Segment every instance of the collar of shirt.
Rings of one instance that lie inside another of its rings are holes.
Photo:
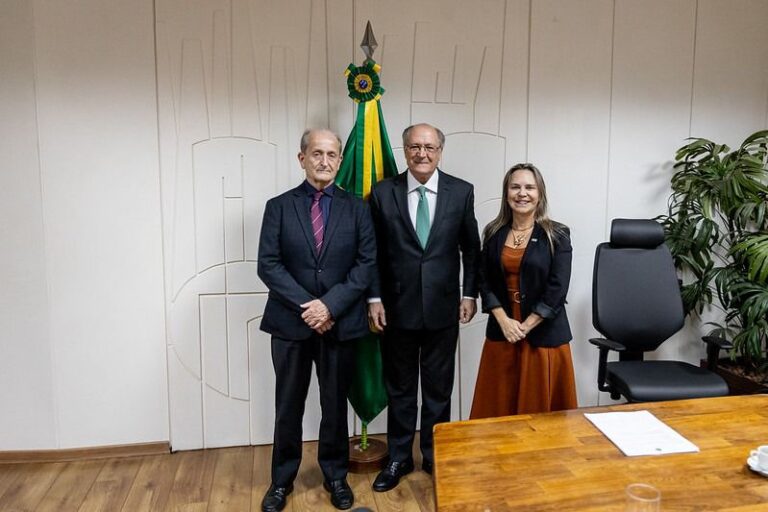
[[[304,190],[309,196],[313,196],[318,190],[313,186],[305,179],[302,185]],[[336,188],[335,184],[331,182],[331,184],[324,188],[322,191],[324,195],[333,196]]]
[[[424,185],[428,191],[437,194],[438,188],[439,171],[437,168],[429,179]],[[418,187],[422,185],[411,173],[409,170],[407,173],[407,179],[408,193],[414,192]]]

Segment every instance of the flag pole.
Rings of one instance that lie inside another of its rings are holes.
[[[384,91],[380,84],[379,75],[380,66],[372,59],[378,45],[369,20],[360,46],[366,57],[361,67],[351,63],[345,71],[349,95],[357,104],[356,121],[345,145],[342,164],[336,179],[336,184],[366,201],[373,185],[380,180],[398,174],[386,130],[379,100]],[[355,373],[348,398],[361,421],[361,435],[350,439],[350,452],[349,470],[353,472],[366,472],[375,471],[383,467],[387,457],[387,446],[385,442],[368,436],[368,424],[386,407],[387,399],[383,383],[383,375],[378,332],[373,332],[356,342],[357,349]]]

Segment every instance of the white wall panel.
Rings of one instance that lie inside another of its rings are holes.
[[[176,151],[175,167],[166,171],[173,174],[173,188],[163,189],[163,193],[172,192],[171,207],[167,211],[173,222],[173,229],[169,234],[172,241],[170,256],[173,266],[168,270],[171,296],[177,295],[181,289],[196,273],[208,268],[208,254],[198,254],[199,247],[195,243],[195,193],[194,170],[194,144],[210,139],[210,127],[206,100],[205,75],[203,50],[199,40],[184,40],[182,44],[181,59],[181,79],[176,88],[180,91],[177,117],[179,125],[175,128],[178,133],[178,138],[173,146]]]
[[[204,447],[211,448],[229,446],[240,446],[250,444],[249,404],[247,400],[236,399],[220,392],[207,385],[204,388],[204,404],[205,431]]]
[[[244,246],[244,238],[242,230],[237,229],[243,222],[244,211],[243,210],[243,200],[239,197],[226,197],[223,202],[224,212],[224,245],[225,261],[228,263],[238,261],[244,261],[245,257]]]
[[[202,388],[200,379],[194,370],[186,367],[173,346],[169,345],[167,354],[168,366],[169,396],[170,434],[169,438],[173,450],[197,449],[204,445],[202,397]]]
[[[504,173],[505,141],[501,137],[482,133],[469,133],[447,135],[442,164],[449,173],[474,184],[475,204],[481,204],[493,199],[498,199],[501,191],[501,183]],[[478,219],[478,223],[484,226],[491,218]],[[494,218],[498,210],[492,213]]]
[[[38,147],[34,71],[34,25],[32,4],[24,0],[5,1],[0,12],[0,135],[0,154],[2,158],[0,177],[0,263],[0,389],[0,450],[49,448],[56,445],[53,377],[51,359],[50,329],[46,283],[45,247]]]
[[[359,46],[362,36],[363,26],[357,26],[350,15],[353,10],[353,0],[326,0],[326,24],[333,29],[326,32],[328,48],[328,94],[329,126],[340,134],[342,141],[346,139],[354,123],[358,105],[351,101],[347,91],[344,71],[349,64],[354,62],[359,64],[361,55]],[[375,60],[380,63],[385,42],[377,35],[379,47],[374,55]]]
[[[654,216],[665,212],[670,191],[669,183],[676,149],[684,144],[689,134],[691,91],[693,66],[696,1],[692,0],[637,2],[623,0],[616,3],[613,60],[613,80],[611,112],[610,159],[607,218]]]
[[[530,15],[529,2],[525,0],[506,0],[505,7],[504,41],[502,63],[502,83],[499,110],[499,134],[506,139],[506,151],[504,167],[500,169],[489,169],[485,172],[496,176],[498,192],[493,197],[500,197],[502,175],[507,169],[516,163],[527,161],[529,86],[529,29]]]
[[[443,4],[424,2],[415,26],[414,61],[413,65],[412,122],[428,121],[441,128],[446,134],[462,132],[477,132],[497,135],[499,131],[498,120],[498,110],[501,88],[501,58],[503,42],[504,2],[485,1],[483,10],[468,2],[456,2],[447,10]],[[480,165],[486,164],[484,157],[479,156]]]
[[[168,436],[164,344],[163,281],[158,176],[153,19],[153,2],[39,2],[34,3],[38,115],[47,272],[50,303],[50,329],[60,448],[165,440]]]
[[[330,51],[327,36],[328,31],[327,8],[327,2],[311,2],[306,10],[310,11],[309,30],[309,38],[307,42],[308,74],[306,79],[307,91],[306,97],[305,125],[309,127],[330,127],[330,114],[328,106],[330,80],[330,75],[337,76],[328,69],[328,58]],[[334,80],[333,86],[339,81]]]
[[[262,105],[259,98],[260,87],[264,87],[263,83],[259,84],[253,65],[255,57],[252,26],[251,21],[251,5],[247,1],[237,0],[232,3],[232,42],[231,53],[233,62],[251,63],[251,66],[241,66],[231,67],[232,86],[232,109],[230,116],[232,123],[232,130],[230,134],[236,133],[242,136],[257,139],[263,139],[263,124]]]
[[[380,45],[373,57],[382,67],[380,73],[381,83],[385,90],[381,100],[383,115],[391,142],[395,152],[398,170],[402,171],[405,167],[403,154],[401,150],[402,144],[401,133],[410,124],[411,114],[411,104],[410,100],[412,77],[412,69],[411,64],[413,56],[413,28],[409,25],[396,28],[394,23],[386,23],[386,18],[382,16],[369,18],[377,24],[374,30]],[[356,51],[354,61],[358,66],[361,62],[359,44],[362,38],[362,30],[356,33],[355,45]],[[355,25],[362,26],[369,19],[364,16],[358,16]]]
[[[571,226],[574,251],[572,279],[569,295],[571,325],[575,341],[572,346],[577,367],[577,386],[581,403],[593,403],[596,395],[593,376],[596,368],[596,357],[590,346],[584,343],[591,330],[591,317],[577,314],[580,305],[589,303],[593,253],[595,245],[603,240],[607,196],[612,34],[613,2],[584,0],[575,1],[550,0],[532,3],[531,24],[529,128],[529,160],[538,166],[547,181],[547,190],[552,217]]]
[[[231,38],[230,28],[232,12],[222,10],[218,10],[213,12],[212,71],[212,83],[210,117],[211,137],[224,137],[232,135],[232,99],[233,79],[230,66]]]
[[[226,296],[218,295],[203,295],[199,296],[200,317],[202,372],[201,377],[206,389],[211,389],[226,396],[229,394],[228,342],[226,300]]]
[[[768,16],[768,3],[764,0],[700,0],[698,8],[694,73],[691,136],[706,138],[735,147],[751,133],[766,128],[766,113],[768,107],[768,32],[765,27]]]
[[[244,295],[231,302],[230,317],[230,331],[246,340],[248,349],[247,370],[249,376],[251,444],[269,444],[273,441],[275,410],[275,387],[274,370],[272,365],[270,336],[259,329],[262,313],[267,299],[265,294],[257,295]]]
[[[251,295],[231,295],[227,297],[226,309],[227,349],[229,373],[229,396],[235,399],[246,401],[251,407],[251,396],[263,398],[263,390],[258,390],[253,396],[250,390],[251,381],[250,362],[249,358],[252,351],[260,358],[270,361],[262,347],[252,347],[248,329],[249,323],[260,316],[267,298],[262,294],[253,294]]]

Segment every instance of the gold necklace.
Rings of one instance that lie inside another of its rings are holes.
[[[511,228],[513,239],[512,244],[515,249],[519,248],[524,243],[526,239],[527,233],[529,231],[534,227],[532,225],[519,231]],[[518,235],[517,233],[521,233]]]

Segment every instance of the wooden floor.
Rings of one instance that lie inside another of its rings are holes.
[[[270,482],[271,446],[256,446],[191,451],[155,456],[53,463],[15,464],[0,464],[0,511],[104,512],[175,511],[193,512],[206,511],[260,511],[261,500]],[[431,477],[418,469],[402,480],[398,487],[386,493],[374,493],[370,486],[377,473],[348,475],[348,481],[355,494],[354,508],[365,507],[375,511],[434,511],[433,487]],[[316,461],[317,443],[305,443],[302,465],[295,483],[295,490],[288,499],[287,512],[336,510],[329,502],[328,493],[322,489],[323,478]]]

